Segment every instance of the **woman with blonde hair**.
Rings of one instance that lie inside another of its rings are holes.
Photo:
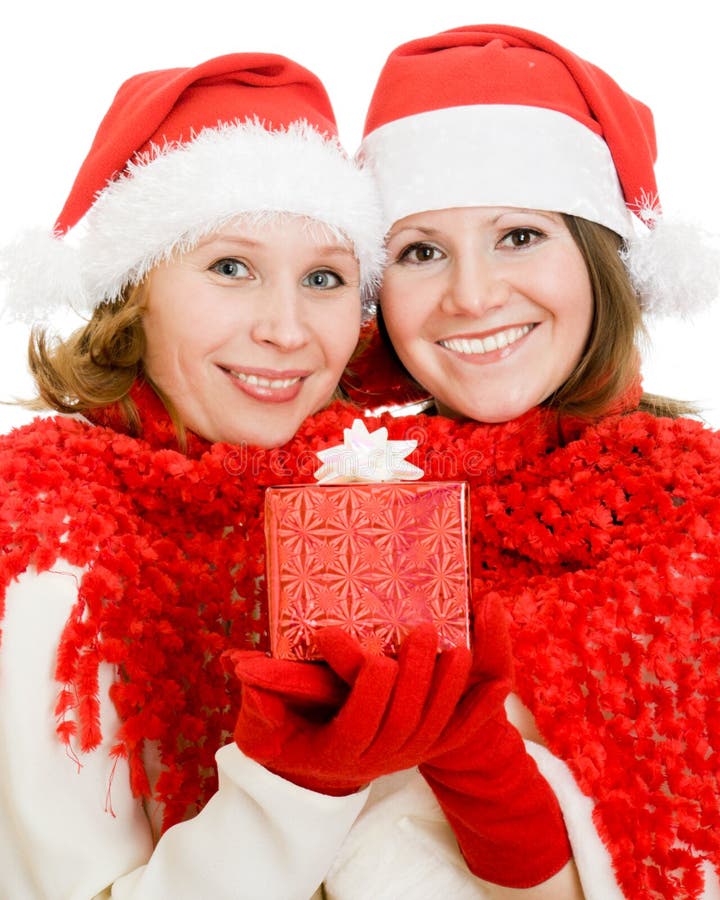
[[[8,307],[35,323],[29,357],[39,395],[34,407],[56,411],[0,439],[2,578],[0,669],[0,895],[14,898],[288,896],[283,869],[254,865],[267,837],[303,848],[291,877],[299,894],[309,896],[324,876],[327,855],[347,831],[357,812],[357,798],[328,799],[296,790],[293,819],[268,812],[263,823],[255,814],[257,803],[273,810],[273,786],[231,741],[240,690],[220,662],[224,649],[257,646],[263,637],[261,489],[250,472],[333,400],[341,373],[358,340],[362,296],[377,277],[382,242],[374,186],[339,146],[331,102],[317,77],[291,59],[267,53],[235,53],[190,67],[144,72],[123,83],[103,120],[52,232],[26,235],[4,258]],[[42,321],[68,305],[88,315],[88,323],[69,338],[54,339]],[[237,447],[245,449],[245,471],[237,468]],[[320,850],[307,843],[312,831]]]

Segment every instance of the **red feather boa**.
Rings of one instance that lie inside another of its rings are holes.
[[[463,479],[471,483],[475,596],[497,593],[506,605],[515,648],[517,688],[551,750],[568,763],[582,790],[596,801],[595,823],[610,850],[623,891],[637,900],[699,896],[702,858],[720,867],[720,436],[687,419],[672,421],[637,412],[607,417],[595,426],[565,421],[561,430],[550,414],[538,409],[509,424],[486,426],[434,417],[383,420],[393,439],[416,438],[420,444],[411,458],[430,478]],[[213,755],[233,731],[238,688],[227,681],[219,657],[226,648],[265,645],[263,491],[268,484],[313,481],[314,451],[338,443],[357,412],[339,403],[308,421],[293,441],[277,451],[249,450],[191,438],[188,456],[175,451],[172,429],[154,394],[137,390],[145,432],[141,440],[124,435],[116,411],[103,411],[96,427],[70,419],[39,420],[0,439],[0,534],[4,551],[0,567],[2,588],[30,565],[46,571],[61,557],[86,569],[76,608],[60,640],[57,675],[61,687],[59,713],[75,707],[79,724],[61,722],[59,736],[87,751],[98,745],[97,669],[103,660],[118,667],[112,697],[123,723],[114,752],[130,759],[133,791],[143,797],[151,791],[141,762],[144,741],[157,741],[164,770],[154,792],[165,805],[165,828],[200,808],[216,788]]]

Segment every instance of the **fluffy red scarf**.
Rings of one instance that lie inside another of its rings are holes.
[[[267,635],[264,595],[264,537],[262,515],[265,484],[282,483],[298,471],[286,462],[307,449],[333,444],[355,415],[341,406],[328,411],[280,452],[208,444],[190,433],[188,455],[178,452],[175,432],[159,400],[147,387],[132,390],[144,426],[141,440],[123,433],[123,416],[116,407],[95,413],[96,426],[69,418],[43,419],[0,439],[0,622],[7,583],[32,565],[39,571],[50,570],[60,557],[85,569],[76,606],[59,642],[56,677],[61,686],[57,709],[60,739],[87,752],[99,744],[98,666],[107,661],[118,668],[111,696],[123,722],[113,753],[129,759],[134,794],[146,798],[151,792],[142,762],[144,742],[157,741],[163,771],[154,791],[165,807],[164,829],[198,810],[217,788],[213,753],[231,738],[238,698],[235,684],[228,684],[219,657],[227,648],[265,646]],[[311,467],[300,480],[313,480]]]
[[[538,409],[506,425],[486,426],[431,417],[383,420],[393,439],[416,438],[420,444],[410,460],[425,469],[427,479],[463,479],[470,482],[475,596],[496,592],[506,605],[515,648],[517,688],[552,751],[567,762],[583,791],[596,800],[595,822],[611,853],[625,895],[639,900],[699,896],[703,857],[720,868],[720,537],[720,437],[692,421],[659,419],[643,413],[610,416],[594,426],[565,421],[561,430],[552,415]],[[96,428],[72,419],[41,420],[0,439],[2,586],[31,565],[45,571],[61,557],[86,569],[75,610],[60,641],[57,674],[61,687],[58,713],[75,708],[79,725],[60,721],[60,738],[88,750],[98,745],[97,669],[103,660],[118,667],[112,696],[123,723],[114,752],[129,759],[134,793],[146,797],[150,790],[141,760],[144,741],[157,741],[164,770],[154,792],[165,805],[165,828],[201,808],[216,787],[213,755],[233,732],[237,687],[227,681],[218,657],[228,647],[265,645],[263,490],[269,484],[312,481],[314,451],[338,443],[357,411],[339,403],[308,421],[293,442],[274,452],[209,444],[191,436],[188,455],[179,454],[167,416],[149,390],[135,390],[145,430],[141,439],[126,436],[114,409],[98,414]]]

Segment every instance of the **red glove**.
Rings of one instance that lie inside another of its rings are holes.
[[[326,665],[319,663],[301,663],[270,658],[263,651],[233,650],[224,653],[222,661],[227,672],[238,676],[247,692],[251,688],[258,688],[281,697],[296,711],[306,709],[313,712],[316,717],[321,716],[324,710],[328,716],[337,711],[347,697],[348,685]]]
[[[407,636],[396,659],[367,654],[356,641],[337,628],[328,628],[318,633],[317,643],[327,667],[313,663],[290,663],[241,653],[233,654],[234,672],[243,683],[242,700],[235,731],[235,739],[242,752],[296,784],[331,795],[349,794],[381,775],[416,766],[430,755],[430,750],[444,731],[460,699],[468,688],[473,656],[463,647],[437,654],[437,634],[431,626],[420,626]],[[508,687],[491,681],[477,697],[475,715],[480,716],[479,708],[485,700],[485,719],[495,712]],[[321,715],[319,709],[339,683],[344,683],[347,696],[333,716]],[[314,677],[320,704],[308,710],[308,693],[304,689]],[[308,667],[325,669],[325,675],[309,676]],[[298,705],[298,693],[303,695]]]
[[[572,856],[564,822],[555,796],[525,748],[521,735],[507,720],[502,700],[497,706],[494,715],[489,720],[482,699],[471,690],[461,703],[442,737],[418,768],[434,793],[454,832],[469,869],[477,876],[491,883],[516,888],[526,888],[540,884],[561,869]],[[509,638],[501,620],[503,614],[500,605],[485,603],[475,623],[475,668],[491,676],[509,675],[511,666]]]

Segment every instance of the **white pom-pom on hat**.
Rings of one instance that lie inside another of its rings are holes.
[[[0,254],[0,279],[3,283],[4,295],[2,309],[3,317],[31,324],[49,319],[55,311],[65,307],[78,311],[88,308],[83,283],[80,256],[77,247],[70,242],[59,238],[57,234],[41,229],[32,229],[24,234],[20,240],[6,248]]]
[[[650,316],[659,317],[670,316],[685,318],[704,310],[720,297],[720,239],[695,224],[661,215],[654,219],[648,229],[637,228],[634,234],[627,238],[621,255],[644,312]]]

